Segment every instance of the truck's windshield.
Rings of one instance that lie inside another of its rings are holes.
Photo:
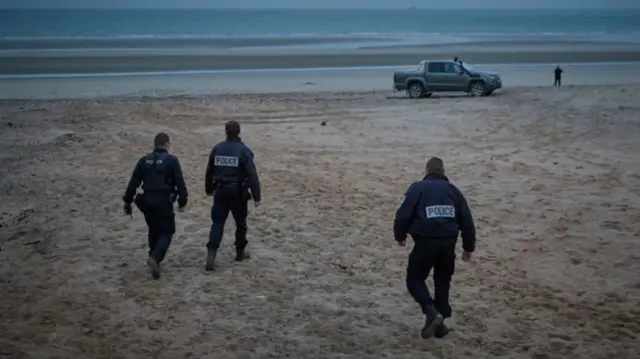
[[[475,72],[474,68],[470,65],[464,62],[461,62],[462,66],[466,71],[471,72]]]

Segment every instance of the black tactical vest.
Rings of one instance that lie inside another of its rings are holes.
[[[240,140],[227,140],[217,145],[215,149],[215,155],[213,159],[213,164],[214,182],[218,188],[222,187],[227,188],[239,188],[241,187],[246,176],[242,167],[244,146]]]
[[[145,192],[171,192],[171,187],[169,175],[169,168],[167,160],[168,154],[165,152],[154,152],[148,155],[143,159],[142,172],[143,183],[142,188]]]

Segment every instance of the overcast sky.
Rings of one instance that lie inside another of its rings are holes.
[[[464,8],[468,7],[481,8],[640,8],[640,0],[463,0],[443,1],[421,0],[324,0],[320,1],[306,0],[0,0],[0,8],[30,8],[34,7],[55,8],[192,8],[406,8],[412,6],[428,8]]]

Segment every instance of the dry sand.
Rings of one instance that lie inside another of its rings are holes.
[[[640,208],[639,85],[562,88],[511,88],[491,98],[443,97],[414,101],[379,94],[343,93],[247,95],[140,100],[6,101],[0,103],[2,250],[0,260],[0,352],[7,358],[484,358],[633,358],[640,352]],[[434,154],[444,158],[449,174],[470,200],[478,230],[478,248],[474,264],[458,263],[452,291],[456,330],[445,340],[420,340],[421,313],[404,288],[404,276],[409,248],[395,247],[391,229],[395,208],[409,184],[421,177],[426,159]],[[210,199],[203,195],[205,160],[211,145],[221,139],[224,121],[240,120],[245,141],[255,150],[265,196],[261,208],[251,208],[249,240],[254,256],[248,263],[233,263],[233,220],[229,220],[217,273],[204,274],[205,243],[209,228]],[[191,195],[187,212],[177,215],[178,230],[160,281],[151,280],[144,265],[146,229],[139,211],[131,218],[122,215],[120,198],[134,164],[158,131],[166,131],[173,137],[173,152],[180,158]]]

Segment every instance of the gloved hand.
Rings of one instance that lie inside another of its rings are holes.
[[[124,209],[125,215],[132,215],[132,208],[131,203],[125,203],[124,205]]]

